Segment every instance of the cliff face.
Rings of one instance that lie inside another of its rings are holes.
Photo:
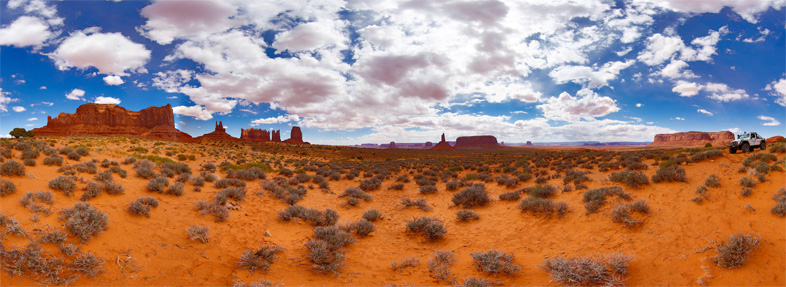
[[[176,129],[174,125],[174,115],[171,105],[159,107],[150,107],[137,112],[127,110],[117,105],[88,103],[78,107],[75,114],[61,113],[56,118],[48,117],[46,126],[32,130],[36,136],[50,136],[113,135],[129,135],[138,136],[143,138],[180,141],[191,141],[191,136]]]
[[[264,142],[268,142],[272,139],[270,139],[270,134],[267,130],[263,130],[252,128],[248,129],[241,129],[241,140],[250,141]]]
[[[293,126],[290,133],[291,138],[284,141],[285,143],[298,144],[307,144],[309,143],[303,141],[302,136],[302,132],[300,128],[296,126]],[[280,138],[280,133],[279,136]]]
[[[726,146],[731,141],[735,139],[734,134],[728,131],[714,132],[700,132],[692,131],[690,132],[686,132],[670,134],[659,134],[655,136],[654,141],[650,146],[700,146],[709,143],[715,146]]]
[[[779,141],[784,139],[784,137],[782,136],[775,136],[766,139],[766,143],[775,143]]]
[[[501,148],[497,141],[497,139],[493,136],[487,135],[482,136],[472,136],[460,137],[456,139],[455,149],[490,149]]]
[[[220,120],[217,124],[216,122],[215,130],[212,132],[201,136],[196,138],[198,140],[212,140],[219,141],[223,140],[225,141],[238,140],[227,133],[226,132],[224,126],[223,128],[223,124]]]

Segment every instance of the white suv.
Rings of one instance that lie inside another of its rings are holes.
[[[744,153],[746,153],[757,147],[762,150],[766,150],[766,144],[765,139],[755,132],[747,133],[737,135],[737,139],[733,140],[729,145],[729,149],[730,153],[734,154],[737,150],[741,150]]]

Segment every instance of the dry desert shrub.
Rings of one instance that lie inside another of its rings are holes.
[[[376,229],[375,225],[369,221],[365,219],[361,218],[356,222],[349,225],[349,229],[355,232],[358,236],[362,238],[367,236]]]
[[[70,196],[76,188],[76,183],[71,177],[63,176],[59,176],[49,181],[48,186],[55,190],[59,190],[64,192],[66,196]]]
[[[201,200],[198,200],[195,204],[196,209],[200,211],[200,215],[204,216],[209,214],[214,216],[214,222],[223,222],[228,219],[230,214],[229,210],[225,205],[214,200],[214,201],[209,202]]]
[[[422,194],[433,194],[437,192],[438,190],[436,186],[432,185],[424,185],[419,187],[419,192]]]
[[[166,190],[164,189],[170,185],[169,181],[166,177],[162,177],[158,176],[160,177],[155,177],[149,180],[148,185],[147,183],[146,187],[148,191],[162,193]]]
[[[52,155],[52,156],[45,158],[44,157],[43,164],[49,166],[55,165],[58,166],[62,166],[64,159],[61,157],[57,155]]]
[[[374,222],[378,220],[383,218],[384,216],[379,210],[375,209],[373,209],[366,211],[362,216],[362,218],[367,220],[371,222]]]
[[[457,219],[462,222],[471,220],[475,220],[479,219],[479,215],[473,211],[471,210],[460,210],[456,212]]]
[[[67,239],[67,235],[65,232],[61,231],[57,230],[59,231],[53,231],[46,234],[39,238],[39,242],[43,244],[51,242],[56,244],[60,244],[66,241]]]
[[[343,193],[338,196],[341,197],[347,197],[346,205],[351,206],[355,206],[361,203],[362,200],[367,202],[372,200],[372,196],[364,191],[363,189],[355,187],[348,187]]]
[[[84,243],[104,230],[108,229],[108,216],[101,211],[89,205],[89,203],[80,202],[75,204],[72,208],[68,208],[61,210],[59,219],[66,221],[65,226],[73,235],[77,237]]]
[[[20,204],[25,207],[37,214],[40,213],[47,215],[51,214],[51,207],[54,203],[53,198],[53,194],[48,191],[37,191],[35,192],[26,192],[22,199],[20,200]],[[42,204],[45,203],[49,205],[49,209]]]
[[[720,243],[717,248],[718,255],[712,258],[712,261],[717,265],[724,268],[737,268],[743,266],[760,244],[761,237],[759,235],[741,233],[729,236],[729,241]]]
[[[275,254],[284,251],[282,247],[275,245],[264,245],[255,250],[245,250],[242,255],[238,264],[242,269],[249,269],[252,275],[256,270],[260,270],[266,271],[270,266],[272,264],[278,260]]]
[[[245,188],[233,187],[228,187],[230,188],[225,188],[217,192],[214,198],[215,201],[220,204],[225,204],[229,199],[240,202],[240,201],[244,201],[246,194]]]
[[[0,214],[0,227],[1,225],[5,229],[5,233],[8,233],[13,234],[17,236],[24,236],[27,234],[26,232],[21,226],[18,221],[5,215],[1,213]]]
[[[404,198],[401,202],[400,204],[406,207],[414,206],[415,207],[419,209],[424,211],[428,211],[432,209],[428,204],[426,199],[422,199],[412,200],[408,198]]]
[[[293,219],[301,219],[305,221],[310,221],[313,226],[327,226],[334,225],[338,221],[339,215],[335,210],[327,209],[323,212],[316,209],[312,209],[297,205],[291,205],[286,208],[278,212],[279,216],[283,221],[287,222]]]
[[[534,214],[543,216],[547,218],[556,213],[557,217],[563,217],[569,210],[567,203],[563,202],[554,202],[550,199],[547,199],[535,197],[529,197],[522,200],[517,207],[523,211],[521,212],[530,212]]]
[[[548,185],[542,185],[538,184],[537,186],[531,187],[521,189],[519,192],[529,194],[531,197],[545,199],[554,196],[556,193],[556,188],[551,185],[547,184]]]
[[[585,208],[587,211],[587,215],[595,212],[604,205],[608,196],[615,195],[623,199],[630,199],[631,195],[625,192],[621,187],[617,186],[613,186],[609,187],[605,187],[589,190],[584,193],[582,200],[585,204]]]
[[[257,167],[253,167],[246,169],[238,169],[240,170],[228,169],[226,178],[234,178],[241,179],[245,180],[266,179],[267,175],[261,168]],[[213,167],[213,171],[215,171],[215,167]]]
[[[421,233],[427,238],[432,241],[443,237],[447,233],[447,229],[443,225],[442,221],[434,217],[418,217],[406,221],[406,227],[408,231],[415,233]]]
[[[774,144],[769,148],[769,152],[774,154],[775,153],[786,153],[786,144]]]
[[[710,150],[696,153],[690,157],[689,161],[692,162],[699,162],[708,159],[712,159],[723,156],[723,152],[721,150],[713,149],[714,150]]]
[[[454,194],[452,198],[452,203],[457,206],[461,206],[464,208],[472,208],[478,206],[482,206],[486,204],[490,201],[488,194],[485,189],[485,185],[481,183],[476,183],[469,187],[464,189],[459,192]]]
[[[4,196],[9,195],[15,193],[17,188],[15,184],[9,180],[4,179],[0,179],[0,196]]]
[[[705,181],[704,185],[708,187],[716,188],[720,186],[720,184],[718,176],[714,174],[712,174],[706,178]]]
[[[741,186],[750,188],[756,185],[757,184],[755,180],[748,177],[741,177],[739,180],[739,182]]]
[[[511,192],[503,193],[499,195],[499,200],[508,201],[515,201],[520,199],[521,197],[520,192],[518,191],[513,191]]]
[[[257,279],[259,280],[249,283],[247,283],[243,280],[238,278],[233,284],[232,286],[235,287],[276,287],[283,286],[283,284],[274,282],[269,280],[261,279]]]
[[[133,214],[143,215],[149,218],[150,216],[150,212],[152,207],[157,207],[159,203],[155,198],[151,197],[143,197],[137,199],[129,204],[128,211]]]
[[[456,258],[452,251],[446,250],[436,250],[433,257],[429,259],[428,264],[428,269],[432,276],[440,280],[445,281],[449,281],[450,273],[450,266],[456,262]]]
[[[785,187],[781,187],[778,191],[772,198],[776,201],[776,205],[772,207],[770,211],[774,214],[780,216],[786,216],[786,189]]]
[[[244,187],[246,186],[246,182],[242,180],[237,179],[233,179],[223,178],[225,179],[216,180],[214,184],[216,188],[237,187]]]
[[[105,263],[104,259],[92,253],[88,252],[83,252],[85,253],[81,253],[74,258],[73,263],[70,268],[76,271],[80,272],[84,274],[88,277],[94,277],[103,271],[103,267],[101,266]]]
[[[577,257],[569,258],[559,258],[547,259],[540,268],[548,272],[553,280],[569,286],[594,286],[598,285],[609,286],[621,286],[627,275],[628,263],[633,259],[630,256],[616,253],[606,256]]]
[[[626,228],[632,228],[640,226],[642,222],[634,219],[630,216],[631,214],[631,209],[628,204],[622,203],[612,208],[611,213],[612,218],[614,223],[623,223]]]
[[[23,164],[13,160],[10,160],[3,163],[0,163],[0,175],[7,176],[23,176],[25,173],[25,168]]]
[[[640,186],[649,184],[649,181],[646,175],[643,172],[628,169],[618,172],[614,172],[610,174],[609,181],[622,183],[629,187],[635,188],[639,188]]]
[[[652,182],[657,183],[664,181],[673,182],[687,182],[686,174],[684,169],[675,165],[671,165],[666,167],[661,166],[657,171],[656,169],[656,174],[652,176]]]
[[[337,226],[323,227],[319,226],[314,229],[314,238],[306,242],[307,254],[307,259],[312,262],[312,266],[313,270],[319,273],[337,273],[344,267],[343,262],[346,258],[343,251],[340,251],[341,248],[355,242],[355,241],[348,232],[341,230]]]
[[[464,279],[463,284],[458,285],[456,286],[467,287],[484,287],[497,286],[502,285],[502,282],[495,282],[482,278],[469,277],[469,278]]]
[[[403,190],[404,188],[404,184],[400,183],[396,183],[398,184],[394,184],[388,187],[388,190]]]
[[[410,257],[403,260],[390,263],[391,267],[394,271],[398,271],[407,268],[415,267],[421,263],[417,257]]]
[[[501,273],[512,275],[517,273],[521,270],[521,266],[513,262],[515,257],[513,254],[508,254],[502,251],[491,249],[489,251],[483,252],[470,253],[473,259],[475,268],[479,271],[490,273],[495,275]]]

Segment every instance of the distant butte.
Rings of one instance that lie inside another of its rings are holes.
[[[441,137],[441,141],[432,147],[431,148],[431,149],[436,150],[451,150],[456,149],[448,143],[445,139],[445,134],[443,133]]]
[[[204,140],[225,141],[231,141],[238,140],[237,138],[233,137],[227,133],[221,121],[220,121],[216,123],[215,130],[212,132],[201,136],[196,138],[198,140]]]
[[[457,149],[494,149],[503,147],[497,141],[496,137],[488,135],[482,135],[480,136],[464,136],[456,138],[456,143],[454,147]]]
[[[135,112],[113,104],[100,104],[89,103],[79,106],[74,114],[60,113],[55,119],[49,115],[46,126],[32,130],[36,136],[78,136],[91,135],[108,136],[121,135],[134,136],[146,139],[189,142],[193,140],[191,136],[176,129],[174,123],[174,115],[171,105],[159,107],[151,107]]]
[[[654,140],[655,141],[648,146],[701,146],[709,143],[713,146],[725,146],[735,139],[734,134],[728,131],[712,132],[702,132],[692,131],[690,132],[685,132],[669,134],[659,134],[655,135]]]

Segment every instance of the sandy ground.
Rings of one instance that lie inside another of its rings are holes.
[[[276,213],[288,205],[269,195],[261,196],[252,194],[261,189],[261,180],[247,182],[248,195],[239,210],[233,210],[228,221],[216,224],[210,216],[201,217],[193,204],[198,200],[210,200],[218,189],[209,183],[198,193],[189,182],[182,197],[146,191],[147,180],[138,178],[131,165],[120,165],[129,173],[126,179],[114,178],[127,189],[122,195],[102,194],[88,202],[109,215],[109,229],[80,247],[81,251],[91,251],[107,260],[102,274],[92,279],[83,278],[73,285],[231,285],[241,280],[249,283],[263,278],[289,286],[328,286],[445,285],[430,276],[426,263],[436,249],[453,250],[459,261],[450,269],[455,278],[479,277],[501,282],[505,285],[528,286],[560,285],[539,267],[547,258],[619,253],[632,255],[627,285],[697,286],[700,277],[711,286],[786,286],[786,220],[769,212],[774,203],[773,194],[786,184],[783,172],[772,172],[768,181],[756,185],[750,197],[741,197],[738,168],[749,154],[730,155],[726,150],[722,158],[683,165],[687,172],[688,183],[651,183],[639,189],[625,188],[636,199],[647,199],[652,210],[640,228],[628,229],[610,219],[609,212],[618,199],[612,199],[597,213],[586,215],[581,199],[584,191],[559,192],[554,200],[567,202],[572,211],[563,218],[544,219],[517,210],[515,202],[497,200],[499,194],[536,184],[531,181],[510,189],[492,182],[485,184],[494,202],[475,209],[481,220],[462,223],[456,221],[456,207],[449,207],[453,192],[446,191],[444,182],[437,183],[439,193],[421,196],[414,181],[406,183],[403,191],[386,190],[394,181],[384,181],[382,189],[371,192],[373,200],[352,208],[341,207],[338,194],[348,187],[358,186],[358,180],[330,181],[331,195],[312,188],[299,204],[319,209],[332,208],[339,212],[341,221],[356,221],[367,209],[379,209],[386,217],[376,223],[376,231],[345,248],[347,259],[345,269],[338,275],[313,274],[305,255],[304,243],[313,235],[312,226],[305,222],[282,222]],[[33,213],[18,203],[26,191],[49,190],[48,181],[58,175],[57,168],[42,165],[43,154],[36,167],[27,167],[26,177],[8,177],[17,187],[16,193],[0,198],[1,212],[19,221],[26,230],[65,230],[55,213],[32,223]],[[763,242],[746,265],[737,269],[723,269],[709,261],[716,253],[712,246],[739,232],[759,233]],[[494,248],[515,254],[515,260],[523,269],[516,276],[491,276],[474,269],[470,253]],[[270,243],[285,247],[278,260],[266,271],[253,273],[237,267],[242,251]],[[438,217],[444,221],[448,232],[444,238],[433,242],[406,232],[404,220],[425,215]],[[143,196],[154,196],[161,204],[152,210],[150,218],[130,214],[126,209],[130,201]],[[122,162],[126,145],[108,144],[79,161],[113,159]],[[710,200],[698,205],[690,201],[696,188],[711,174],[720,176],[721,187],[708,189]],[[210,226],[210,242],[204,244],[187,239],[186,228],[197,224]],[[397,205],[403,197],[427,199],[433,210],[427,212]],[[54,212],[80,201],[81,190],[69,198],[54,190]],[[589,189],[616,184],[608,181],[608,172],[599,172],[595,167],[590,175]],[[9,277],[8,272],[1,272],[0,282],[2,286],[35,285],[33,278]],[[394,271],[389,264],[413,256],[420,258],[418,267]],[[2,240],[7,249],[25,247],[29,239],[8,235]],[[200,163],[215,159],[208,156],[187,162],[197,175]],[[56,255],[56,244],[48,243],[44,249]],[[560,188],[563,184],[560,177],[547,182]],[[651,167],[643,172],[649,176],[655,173],[656,167]],[[643,160],[649,166],[654,160]],[[81,175],[90,180],[93,175]]]

